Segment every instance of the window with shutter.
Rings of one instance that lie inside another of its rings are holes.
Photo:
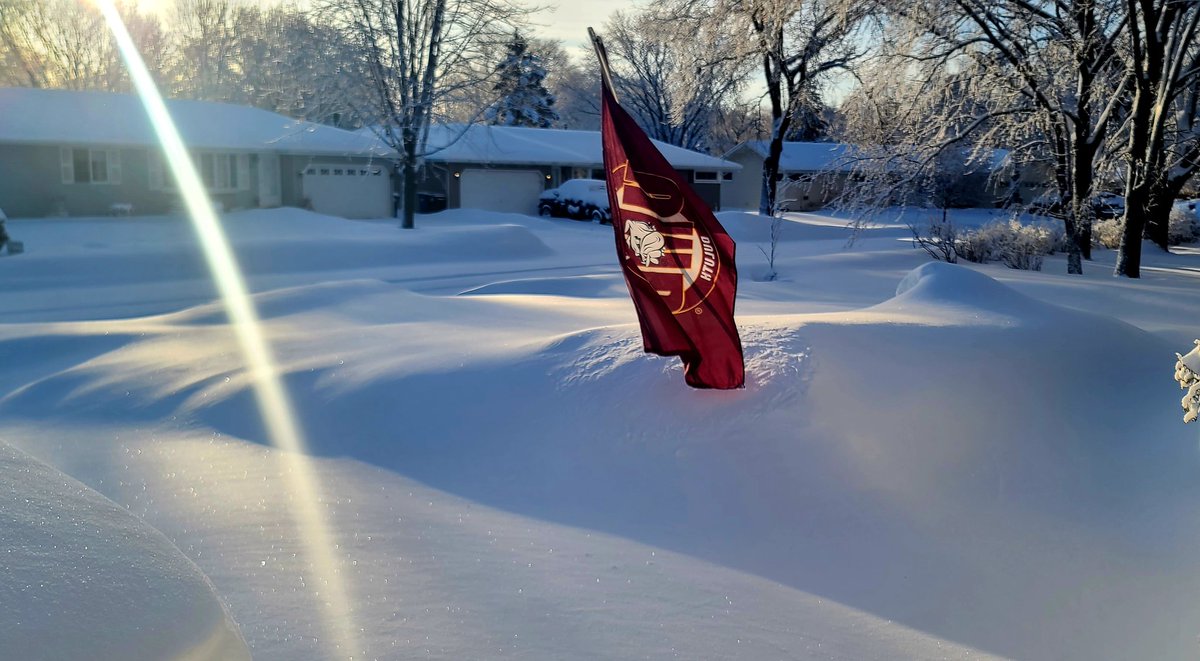
[[[86,149],[73,149],[73,158],[74,183],[91,183],[92,179],[91,174],[90,151]]]
[[[110,150],[61,147],[60,152],[60,173],[63,184],[120,184],[122,173],[119,150]]]
[[[91,181],[94,183],[106,183],[109,181],[108,172],[108,167],[107,152],[98,150],[89,152],[89,162],[91,169]]]
[[[153,190],[163,190],[165,185],[162,160],[158,153],[150,150],[147,154],[147,159],[148,185]]]
[[[122,170],[119,150],[107,150],[106,155],[107,159],[108,183],[115,185],[120,185],[122,178]]]
[[[249,190],[250,186],[249,155],[242,154],[237,157],[237,172],[236,184],[239,190]]]
[[[228,155],[222,154],[218,154],[213,156],[216,170],[214,190],[227,190],[231,187],[229,186],[230,176],[230,160]]]
[[[74,171],[73,150],[63,146],[60,150],[60,156],[61,178],[63,184],[71,184],[75,182]]]
[[[212,190],[216,188],[216,184],[214,172],[214,158],[212,154],[202,154],[200,161],[201,178],[207,189]]]

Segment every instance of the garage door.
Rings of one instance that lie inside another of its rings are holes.
[[[324,164],[312,164],[305,169],[302,184],[304,196],[308,199],[314,210],[320,213],[348,218],[386,218],[392,216],[393,206],[391,183],[387,169],[381,164],[366,166],[355,166]]]
[[[460,179],[461,207],[529,214],[535,213],[538,199],[544,188],[544,175],[538,170],[494,170],[468,169],[463,171]]]

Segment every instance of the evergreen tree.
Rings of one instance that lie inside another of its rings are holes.
[[[548,128],[560,118],[554,108],[555,97],[545,86],[543,82],[547,74],[540,57],[528,51],[526,39],[514,32],[513,39],[507,46],[507,56],[496,68],[498,79],[493,88],[500,99],[486,111],[485,116],[489,123],[496,125]]]
[[[821,142],[828,139],[829,129],[829,123],[825,116],[827,109],[816,90],[810,87],[799,94],[790,127],[785,137],[785,141],[811,142]]]

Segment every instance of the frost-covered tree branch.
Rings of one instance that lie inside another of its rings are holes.
[[[910,78],[919,95],[934,95],[935,105],[912,95],[895,101],[912,109],[895,113],[900,126],[886,138],[906,151],[926,154],[925,163],[949,145],[963,142],[976,156],[994,148],[1021,145],[1007,156],[1012,168],[1044,163],[1050,167],[1064,226],[1072,240],[1068,254],[1068,273],[1082,273],[1082,261],[1090,257],[1094,197],[1100,192],[1095,174],[1108,154],[1106,147],[1117,105],[1112,103],[1124,75],[1115,45],[1123,23],[1122,4],[1116,0],[1062,0],[1053,4],[1028,0],[937,0],[915,4],[880,2],[879,9],[887,14],[885,45],[877,66],[890,68],[893,78]]]
[[[631,12],[616,12],[605,26],[605,36],[612,62],[615,81],[622,103],[635,117],[651,137],[672,144],[701,151],[713,151],[713,131],[722,113],[743,103],[738,96],[749,71],[749,63],[739,54],[737,47],[723,31],[714,30],[711,22],[693,14],[674,14],[670,5]]]

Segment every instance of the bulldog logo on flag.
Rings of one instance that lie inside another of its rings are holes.
[[[676,183],[670,179],[642,172],[632,173],[627,162],[616,168],[621,183],[615,194],[627,244],[633,255],[625,254],[625,260],[636,260],[634,274],[653,286],[658,294],[666,299],[674,314],[689,312],[704,313],[701,305],[713,291],[719,281],[720,268],[713,239],[703,227],[692,222],[683,215],[684,198]]]

